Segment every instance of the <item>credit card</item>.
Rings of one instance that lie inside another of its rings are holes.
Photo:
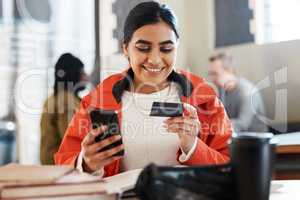
[[[176,117],[183,116],[183,104],[179,103],[175,103],[161,102],[153,102],[150,114],[150,116],[165,117]]]

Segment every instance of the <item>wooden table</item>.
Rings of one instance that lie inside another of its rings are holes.
[[[277,147],[276,151],[277,155],[275,169],[276,169],[275,178],[279,180],[283,180],[300,179],[300,132],[295,132],[297,133],[293,133],[278,135],[274,136],[279,139],[279,144]]]

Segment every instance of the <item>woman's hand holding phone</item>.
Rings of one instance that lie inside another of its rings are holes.
[[[104,151],[100,151],[110,145],[120,140],[121,139],[121,135],[117,134],[109,137],[105,139],[98,142],[95,142],[95,138],[99,135],[103,134],[108,128],[107,126],[100,126],[99,128],[95,129],[91,129],[89,133],[86,135],[81,144],[81,147],[83,155],[83,170],[86,172],[91,173],[101,169],[102,168],[107,165],[123,157],[124,156],[113,156],[117,153],[123,150],[124,152],[124,147],[122,144],[110,149]]]

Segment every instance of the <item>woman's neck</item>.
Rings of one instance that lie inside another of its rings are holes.
[[[130,89],[131,92],[146,94],[149,94],[160,91],[166,88],[170,85],[170,82],[166,81],[162,83],[155,85],[151,85],[139,82],[140,81],[134,80],[133,79],[133,84],[131,88]]]

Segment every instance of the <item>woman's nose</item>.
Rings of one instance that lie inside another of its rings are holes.
[[[154,50],[150,52],[148,56],[148,62],[153,65],[156,66],[160,64],[162,59],[159,51],[156,51]]]

